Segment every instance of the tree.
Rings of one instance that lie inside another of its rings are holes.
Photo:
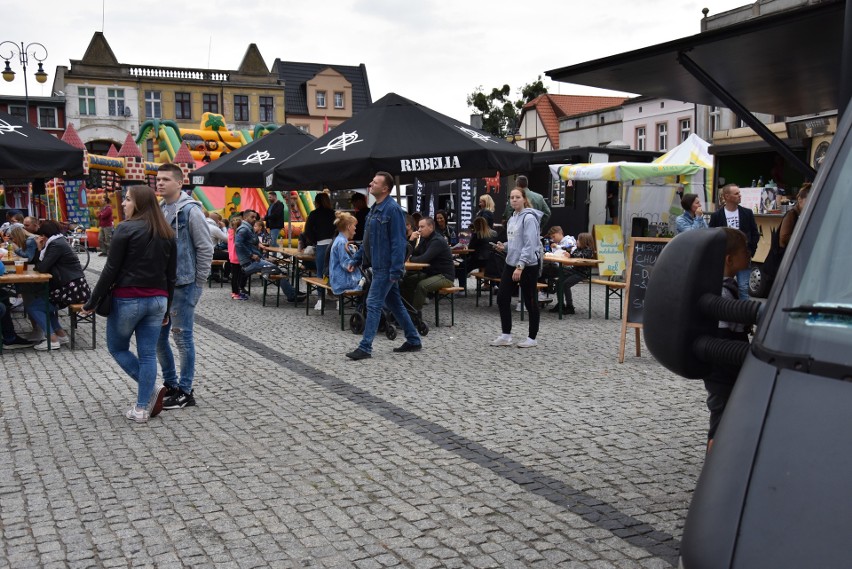
[[[493,88],[490,94],[486,94],[481,86],[467,97],[467,104],[482,116],[482,129],[497,136],[505,137],[515,128],[519,113],[525,104],[542,94],[547,93],[547,89],[542,82],[540,75],[535,82],[524,85],[520,91],[521,99],[514,101],[510,100],[511,87],[506,83],[500,88]]]

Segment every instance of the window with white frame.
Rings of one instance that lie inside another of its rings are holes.
[[[642,151],[646,150],[646,129],[643,125],[643,127],[637,127],[635,131],[635,139],[636,149]]]
[[[78,87],[79,109],[79,114],[82,116],[93,116],[96,114],[95,93],[95,87]]]
[[[657,123],[657,151],[667,151],[667,133],[668,123]]]
[[[299,124],[301,125],[293,125],[301,131],[305,133],[310,133],[310,130],[309,125],[303,124]]]
[[[344,92],[334,92],[334,109],[343,109],[345,106]]]
[[[715,106],[711,106],[709,113],[709,122],[710,132],[711,136],[716,131],[720,130],[721,126],[720,122],[721,118],[721,112],[719,107]]]
[[[326,91],[316,91],[316,108],[326,108]]]
[[[111,89],[113,88],[107,90],[108,112],[109,116],[121,116],[124,114],[125,102],[125,98],[124,89]]]
[[[26,119],[27,114],[26,107],[22,105],[8,105],[8,113],[12,116]]]
[[[39,122],[38,124],[39,128],[57,128],[58,121],[57,118],[57,109],[54,107],[38,107],[38,112]]]
[[[162,100],[160,91],[144,91],[145,101],[145,106],[146,118],[162,118]]]
[[[691,134],[691,119],[687,118],[685,119],[680,119],[679,124],[680,142],[684,142]]]

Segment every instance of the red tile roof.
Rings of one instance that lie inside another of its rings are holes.
[[[64,142],[78,149],[85,150],[85,146],[79,136],[73,124],[69,122],[63,135],[61,139]]]
[[[118,152],[114,145],[115,144],[110,144],[110,146],[106,155],[107,157],[111,157],[114,158],[119,156]]]
[[[536,111],[544,127],[553,149],[559,149],[559,119],[584,114],[598,110],[619,106],[628,98],[623,97],[589,96],[571,95],[543,94],[523,106],[523,114],[532,109]]]
[[[124,142],[121,149],[118,154],[119,157],[129,157],[142,158],[141,152],[132,135],[128,133]]]

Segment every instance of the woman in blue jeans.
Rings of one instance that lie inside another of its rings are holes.
[[[163,386],[156,387],[157,362],[156,349],[161,327],[169,322],[167,316],[175,290],[177,250],[174,234],[162,215],[153,190],[149,186],[136,185],[129,188],[123,202],[125,221],[119,224],[114,231],[105,267],[88,303],[84,307],[84,314],[90,314],[105,295],[111,292],[111,308],[107,321],[107,340],[108,350],[118,364],[138,385],[136,402],[125,415],[131,421],[143,423],[156,416],[162,409],[164,390]],[[137,353],[130,351],[130,339],[135,333]]]

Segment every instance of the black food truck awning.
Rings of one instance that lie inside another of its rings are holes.
[[[714,106],[727,106],[682,66],[677,59],[684,53],[750,111],[785,116],[795,116],[840,108],[838,95],[841,73],[844,15],[844,1],[829,1],[798,9],[760,17],[689,37],[546,72],[553,80]]]

